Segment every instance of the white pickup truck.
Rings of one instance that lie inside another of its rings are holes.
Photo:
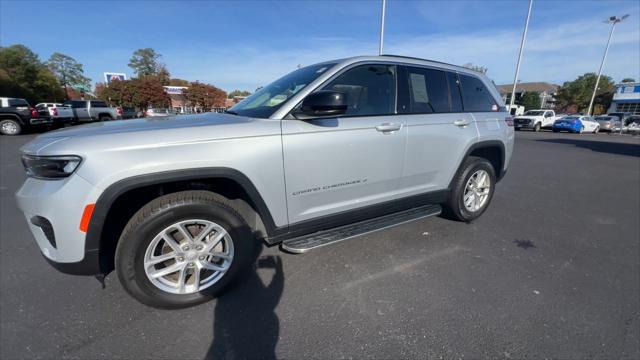
[[[532,129],[534,132],[538,132],[542,128],[551,128],[556,120],[559,118],[553,110],[539,109],[535,110],[529,110],[525,112],[522,116],[518,116],[514,118],[514,124],[515,130],[519,130],[522,128]]]
[[[73,111],[74,121],[78,123],[96,121],[107,121],[121,118],[121,109],[108,106],[105,102],[97,100],[68,100],[63,105],[71,107]]]
[[[37,110],[47,110],[53,121],[55,126],[64,126],[65,123],[70,123],[74,119],[74,115],[73,110],[69,107],[59,103],[40,103],[35,106]]]

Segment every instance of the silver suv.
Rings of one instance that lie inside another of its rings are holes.
[[[106,274],[115,269],[124,288],[139,301],[155,307],[174,308],[200,303],[219,293],[243,267],[249,266],[261,240],[295,254],[409,221],[440,214],[442,209],[452,219],[469,222],[482,214],[489,206],[496,184],[506,172],[514,142],[513,124],[492,82],[481,74],[458,66],[401,56],[366,56],[325,62],[298,69],[249,96],[224,114],[217,113],[96,123],[40,135],[21,149],[28,178],[15,196],[46,260],[64,273],[92,275]]]

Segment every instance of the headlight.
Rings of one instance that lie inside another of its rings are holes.
[[[22,162],[28,176],[31,177],[43,179],[58,179],[70,176],[76,169],[81,162],[81,158],[77,156],[42,156],[22,155]]]

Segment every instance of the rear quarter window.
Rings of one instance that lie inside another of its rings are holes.
[[[469,112],[489,112],[497,110],[497,105],[493,97],[480,79],[469,75],[459,74],[463,100],[464,111]]]

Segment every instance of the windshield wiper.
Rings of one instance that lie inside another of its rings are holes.
[[[238,113],[234,111],[227,110],[223,111],[228,114],[237,115],[238,115]]]

